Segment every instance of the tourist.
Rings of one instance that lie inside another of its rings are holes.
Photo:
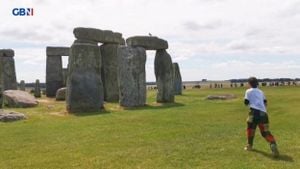
[[[266,141],[270,143],[270,147],[273,155],[275,157],[279,157],[279,153],[275,139],[269,130],[269,122],[268,115],[266,109],[267,101],[265,97],[263,92],[259,89],[258,88],[258,81],[255,77],[251,77],[248,79],[248,83],[250,87],[250,89],[246,90],[245,95],[245,99],[244,101],[245,105],[249,106],[250,110],[249,115],[247,121],[247,133],[248,143],[246,147],[245,146],[245,150],[251,151],[253,147],[253,142],[255,134],[256,127],[258,126],[260,130],[261,134],[266,140]]]

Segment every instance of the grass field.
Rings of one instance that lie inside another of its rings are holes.
[[[256,133],[255,146],[256,152],[247,152],[242,149],[246,143],[245,134],[245,122],[248,110],[242,103],[244,92],[244,88],[232,89],[214,89],[188,90],[181,96],[176,96],[176,104],[159,105],[155,103],[155,92],[148,92],[148,107],[131,110],[124,110],[116,104],[106,104],[106,111],[101,114],[64,115],[65,103],[52,100],[42,100],[39,107],[27,109],[13,109],[27,114],[29,120],[11,123],[0,123],[0,169],[7,169],[38,169],[98,168],[109,168],[113,169],[124,168],[154,168],[160,168],[164,169],[173,168],[187,169],[194,168],[258,169],[269,168],[300,168],[300,111],[299,107],[300,95],[300,87],[269,87],[263,89],[268,99],[271,130],[277,139],[281,156],[277,159],[272,158],[268,145],[258,132]],[[238,99],[227,101],[209,101],[204,99],[208,94],[232,93],[237,95]]]

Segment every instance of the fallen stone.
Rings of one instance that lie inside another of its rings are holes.
[[[13,112],[9,111],[0,110],[0,122],[11,122],[15,121],[22,120],[26,119],[26,116],[22,113]]]
[[[92,28],[88,28],[78,27],[73,30],[74,35],[77,39],[84,40],[89,40],[102,43],[109,43],[125,45],[125,41],[122,37],[122,34],[120,33],[115,33],[111,31],[107,30],[103,30]]]
[[[46,49],[46,54],[49,56],[69,56],[70,54],[70,48],[68,47],[58,47],[48,46]]]
[[[220,95],[210,95],[205,98],[208,100],[231,100],[237,98],[235,95],[231,94],[224,94]]]
[[[164,40],[157,37],[147,36],[135,36],[127,39],[126,42],[128,46],[141,47],[145,48],[147,50],[155,50],[164,49],[168,49],[168,42]]]
[[[146,75],[145,70],[146,56],[146,52],[144,48],[140,47],[127,47],[123,46],[118,48],[119,77],[118,75],[120,95],[120,105],[126,107],[131,107],[144,106],[146,102]]]
[[[160,103],[173,103],[174,101],[174,96],[173,67],[171,56],[168,54],[166,50],[157,50],[155,58],[155,73],[157,86],[158,90],[157,97],[157,102]]]
[[[7,90],[3,92],[3,101],[5,106],[15,108],[21,108],[34,107],[38,105],[38,101],[33,96],[26,92],[18,90]]]
[[[61,88],[57,90],[56,95],[56,100],[59,101],[64,101],[66,98],[66,92],[67,88],[65,87],[63,88]]]

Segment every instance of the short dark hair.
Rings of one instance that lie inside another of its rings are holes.
[[[256,77],[250,77],[248,80],[248,82],[252,88],[257,88],[258,84],[258,81]]]

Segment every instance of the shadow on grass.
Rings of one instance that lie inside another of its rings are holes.
[[[84,112],[80,113],[70,113],[72,114],[79,117],[91,116],[102,115],[107,115],[111,113],[110,111],[103,109],[103,110],[96,112],[98,111],[94,112],[88,112],[82,113]]]
[[[275,161],[281,161],[290,162],[294,162],[293,158],[291,156],[280,154],[279,157],[275,158],[275,156],[274,158],[272,154],[259,150],[254,149],[251,151],[262,155],[266,157]]]
[[[159,104],[152,105],[148,105],[148,104],[144,106],[138,107],[121,107],[123,108],[119,110],[121,111],[124,110],[130,110],[134,111],[141,110],[157,110],[170,108],[179,107],[181,107],[185,105],[181,103],[157,103]],[[111,111],[104,109],[100,110],[102,111],[91,112],[87,112],[71,113],[72,114],[79,117],[90,116],[102,115],[106,115],[111,113]]]

